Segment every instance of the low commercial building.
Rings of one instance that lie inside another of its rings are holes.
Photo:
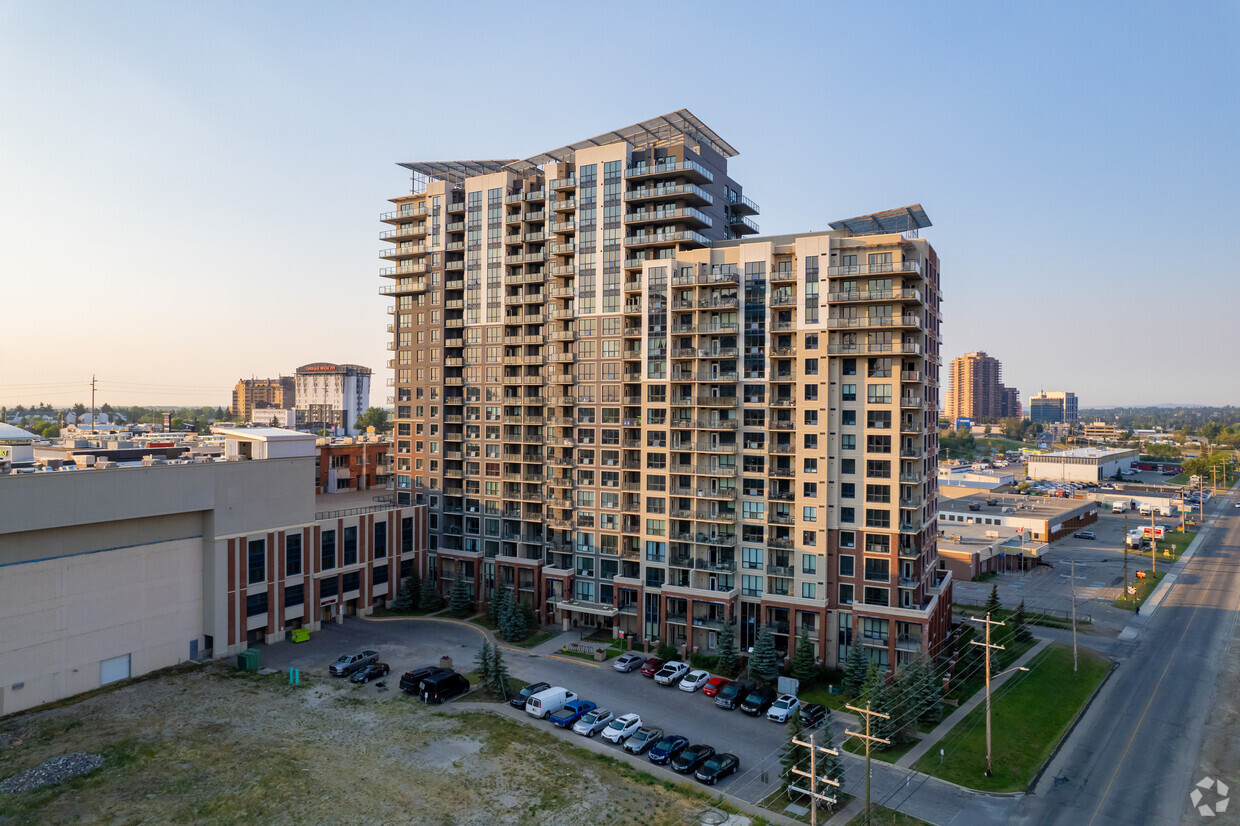
[[[1016,482],[1015,473],[1003,469],[981,470],[974,470],[969,466],[964,465],[956,467],[940,467],[938,474],[939,497],[953,499],[983,493],[993,493],[1011,491]]]
[[[1129,449],[1103,449],[1090,447],[1028,456],[1027,476],[1031,479],[1037,479],[1057,481],[1097,482],[1112,478],[1121,470],[1129,471],[1139,455],[1138,451]]]
[[[1118,439],[1121,431],[1113,425],[1098,421],[1083,426],[1083,434],[1087,441],[1114,441]]]
[[[980,494],[954,499],[945,499],[939,502],[939,527],[943,535],[950,535],[962,525],[979,525],[984,530],[999,531],[997,537],[1009,534],[1023,534],[1027,541],[1052,542],[1096,522],[1100,505],[1094,501],[1018,495],[988,495]]]
[[[999,526],[994,527],[956,523],[946,528],[939,541],[941,567],[951,572],[954,579],[967,581],[981,574],[1030,570],[1045,555],[1048,547],[1046,543],[1031,539],[1022,532],[1018,533],[1013,529]]]
[[[177,663],[232,655],[254,642],[279,642],[292,627],[316,628],[349,614],[364,614],[394,598],[400,580],[416,568],[425,572],[426,508],[421,503],[400,507],[374,500],[372,491],[319,498],[314,495],[315,438],[279,429],[232,429],[225,434],[225,459],[139,463],[0,475],[0,628],[0,715],[22,710]]]

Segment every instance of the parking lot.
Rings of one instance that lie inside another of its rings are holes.
[[[601,664],[575,658],[539,655],[517,648],[503,647],[510,676],[529,682],[543,681],[565,687],[619,715],[631,712],[641,715],[644,724],[663,728],[666,733],[683,735],[693,743],[706,743],[720,752],[735,753],[741,760],[741,770],[718,784],[722,791],[750,800],[762,800],[778,781],[780,751],[791,735],[790,727],[739,712],[718,709],[710,697],[658,685],[638,672],[618,673],[609,661]],[[484,638],[479,628],[460,623],[437,621],[378,621],[348,620],[342,625],[326,625],[306,643],[262,646],[264,666],[285,670],[292,666],[325,676],[329,664],[342,653],[373,648],[393,670],[385,689],[372,684],[367,691],[397,693],[400,674],[414,667],[437,664],[442,656],[450,656],[457,671],[472,672],[475,655]],[[574,744],[584,745],[587,738],[557,729],[553,724],[520,714],[529,724],[553,730]],[[589,747],[622,753],[621,748],[596,736]],[[650,763],[647,768],[658,773],[664,770]],[[563,635],[564,642],[575,640],[576,635]]]
[[[1013,609],[1023,600],[1028,610],[1053,612],[1061,615],[1072,611],[1072,584],[1070,576],[1070,560],[1075,560],[1077,612],[1091,616],[1094,633],[1116,636],[1133,616],[1129,611],[1112,607],[1110,603],[1120,597],[1123,580],[1125,530],[1148,524],[1148,518],[1131,513],[1126,515],[1100,511],[1097,523],[1086,528],[1097,536],[1094,540],[1069,537],[1054,542],[1043,560],[1048,563],[1029,572],[1002,574],[986,582],[958,582],[954,584],[955,598],[969,602],[984,602],[996,584],[1002,605]],[[1135,577],[1136,571],[1151,568],[1150,551],[1142,553],[1130,551],[1128,555],[1129,577]],[[1170,529],[1178,524],[1178,518],[1156,517],[1156,522]],[[1174,536],[1166,542],[1182,550]]]

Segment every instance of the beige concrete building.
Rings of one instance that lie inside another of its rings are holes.
[[[0,475],[0,656],[0,716],[192,659],[229,656],[251,643],[281,641],[289,628],[318,626],[393,599],[398,579],[423,562],[425,507],[376,504],[370,492],[315,499],[315,437],[279,429],[228,430],[225,460],[155,464]]]
[[[245,421],[252,421],[255,410],[272,409],[291,409],[295,407],[296,394],[294,377],[281,376],[273,379],[239,379],[233,391],[231,409],[233,414]]]
[[[934,541],[939,312],[938,256],[917,233],[930,224],[919,205],[837,222],[829,232],[755,238],[757,207],[727,174],[735,150],[685,109],[523,160],[403,164],[414,173],[413,194],[396,198],[381,256],[400,263],[381,273],[391,279],[393,371],[397,502],[427,502],[430,508],[430,563],[442,582],[460,573],[485,599],[500,578],[551,621],[589,625],[710,652],[729,623],[743,649],[763,624],[775,632],[778,649],[791,650],[800,631],[811,637],[823,662],[835,665],[857,641],[883,664],[938,650],[950,621],[950,578],[938,569]]]
[[[964,354],[952,361],[944,406],[944,418],[952,424],[959,418],[978,420],[1022,416],[1019,395],[1014,388],[1005,387],[1002,382],[1002,367],[1000,362],[982,351]]]

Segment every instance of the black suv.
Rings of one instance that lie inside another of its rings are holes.
[[[454,673],[452,669],[435,666],[427,666],[404,673],[401,678],[400,685],[401,690],[408,694],[415,695],[420,694],[420,684],[426,678],[440,674]]]
[[[763,714],[771,705],[777,696],[773,690],[764,687],[753,690],[742,700],[739,707],[742,712],[756,716]]]
[[[524,708],[529,697],[544,690],[551,688],[550,684],[543,682],[539,682],[528,685],[509,701],[510,706],[520,709]]]
[[[715,698],[715,706],[728,710],[735,709],[739,704],[755,687],[753,683],[744,681],[736,681],[725,686],[718,691]]]

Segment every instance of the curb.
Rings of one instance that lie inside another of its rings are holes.
[[[575,657],[567,657],[549,653],[541,653],[525,648],[501,644],[493,632],[468,620],[463,620],[452,618],[430,616],[414,617],[375,617],[363,616],[361,620],[367,622],[407,622],[426,621],[439,622],[460,625],[471,629],[483,635],[485,639],[504,651],[571,662],[590,667],[599,668],[600,664],[583,660]]]
[[[1112,659],[1112,666],[1088,700],[1080,710],[1054,748],[1026,788],[1025,794],[1035,794],[1034,790],[1049,766],[1054,761],[1098,696],[1120,666],[1119,661]]]

